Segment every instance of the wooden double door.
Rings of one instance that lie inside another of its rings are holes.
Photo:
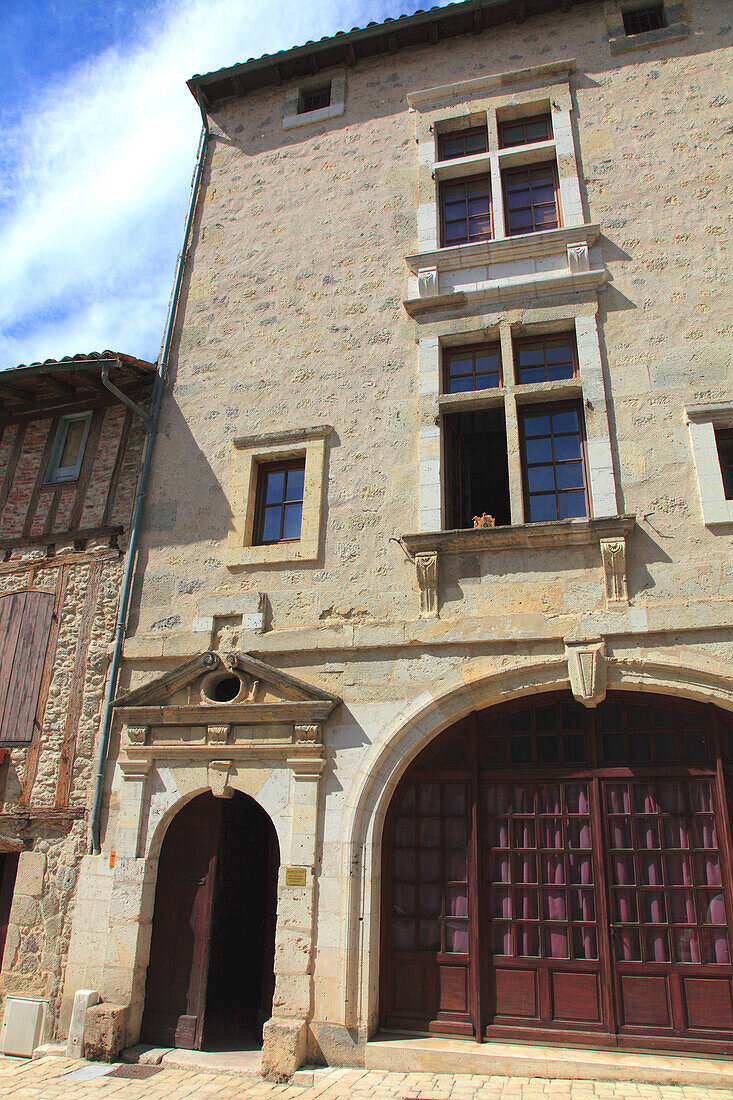
[[[731,914],[731,843],[727,771],[733,748],[733,722],[716,708],[623,693],[590,712],[565,695],[475,714],[433,742],[407,770],[393,799],[385,831],[382,992],[382,1024],[387,1028],[477,1037],[543,1037],[591,1043],[733,1051],[733,972],[729,926]]]
[[[236,1049],[259,1044],[263,1025],[271,1013],[274,984],[274,946],[279,855],[276,833],[268,815],[251,799],[238,793],[226,800],[205,792],[191,801],[174,817],[165,836],[160,855],[141,1040],[160,1045],[199,1049]]]

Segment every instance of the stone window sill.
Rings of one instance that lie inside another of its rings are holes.
[[[570,545],[586,546],[596,544],[600,539],[625,537],[634,527],[637,518],[632,514],[618,516],[537,522],[511,526],[431,532],[405,535],[400,540],[411,554],[435,551],[451,554],[518,548],[564,547]]]
[[[440,272],[474,268],[480,265],[488,265],[563,253],[570,246],[592,246],[600,235],[600,224],[590,223],[581,226],[567,227],[508,237],[446,247],[405,257],[411,271],[418,276],[427,270],[434,269]]]
[[[628,593],[626,569],[626,537],[635,525],[635,515],[629,514],[592,519],[576,519],[530,523],[513,526],[429,532],[403,536],[398,540],[416,567],[417,582],[420,593],[420,618],[438,618],[440,614],[440,560],[442,556],[511,549],[539,549],[548,548],[565,549],[570,546],[599,547],[607,608],[628,607]]]
[[[608,38],[611,55],[615,55],[634,50],[649,48],[657,45],[661,45],[682,40],[689,36],[689,26],[683,22],[678,22],[665,27],[632,35],[626,35]]]

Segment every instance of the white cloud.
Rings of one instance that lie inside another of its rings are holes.
[[[114,47],[71,72],[38,101],[3,138],[4,150],[15,155],[15,168],[0,197],[0,368],[50,357],[110,347],[151,359],[157,356],[177,252],[180,245],[200,123],[199,112],[184,82],[192,73],[210,71],[390,15],[409,5],[390,0],[344,3],[337,0],[172,0],[152,9],[142,32],[122,50]]]

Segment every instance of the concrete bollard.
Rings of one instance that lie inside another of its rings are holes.
[[[66,1056],[72,1058],[82,1058],[85,1021],[87,1010],[101,1001],[98,991],[81,989],[75,993],[73,1006],[66,1047]]]

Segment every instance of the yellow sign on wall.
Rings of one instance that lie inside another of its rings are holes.
[[[306,886],[306,868],[302,867],[287,867],[285,874],[285,882],[287,886]]]

